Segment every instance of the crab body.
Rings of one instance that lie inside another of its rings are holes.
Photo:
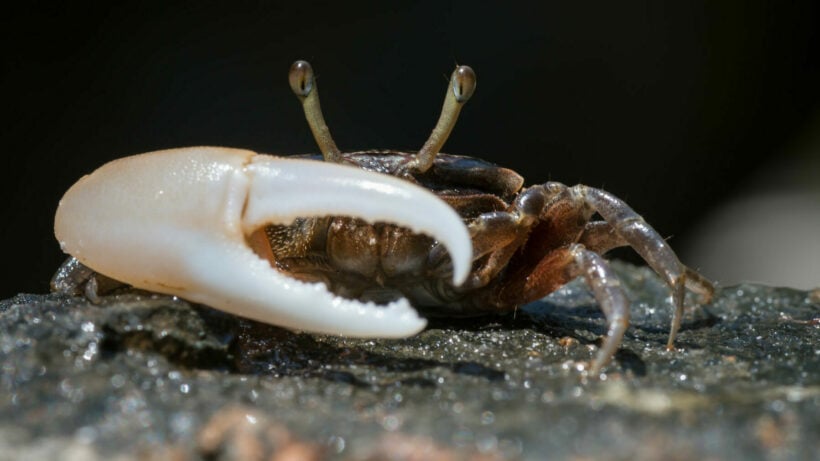
[[[475,88],[475,75],[464,65],[454,72],[439,123],[420,152],[378,151],[343,153],[336,148],[321,114],[311,68],[300,60],[291,68],[290,85],[301,101],[323,157],[282,158],[236,149],[198,147],[154,152],[113,161],[80,180],[63,196],[55,220],[55,233],[64,251],[73,257],[57,274],[51,285],[58,291],[74,291],[99,273],[140,288],[175,295],[256,320],[313,332],[375,337],[411,336],[426,325],[411,305],[430,315],[461,316],[501,312],[540,298],[576,277],[584,277],[608,319],[608,334],[589,370],[594,374],[612,358],[628,326],[629,304],[617,278],[600,255],[617,246],[632,246],[670,286],[676,307],[668,345],[672,345],[681,318],[686,287],[710,298],[713,286],[679,261],[665,241],[631,208],[610,193],[582,185],[570,187],[553,181],[524,188],[520,174],[475,158],[439,153],[460,109]]]

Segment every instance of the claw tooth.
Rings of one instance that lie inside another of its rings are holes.
[[[188,292],[184,297],[221,308],[242,316],[289,328],[313,332],[359,337],[406,337],[421,331],[427,324],[404,298],[384,307],[339,297],[328,291],[324,284],[300,282],[283,275],[253,253],[245,246],[226,241],[223,246],[199,254],[191,260],[188,268],[192,277],[208,288],[205,292]]]

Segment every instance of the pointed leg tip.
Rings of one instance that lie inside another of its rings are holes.
[[[586,374],[588,378],[596,380],[600,379],[601,374],[604,367],[613,361],[614,355],[610,355],[609,353],[603,353],[599,352],[599,353],[590,363]]]
[[[585,378],[588,379],[592,379],[597,380],[601,373],[601,372],[603,365],[601,364],[597,364],[593,363],[590,367],[586,374]]]

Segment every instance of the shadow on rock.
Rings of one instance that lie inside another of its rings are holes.
[[[435,381],[419,376],[419,372],[432,369],[447,369],[454,373],[478,377],[492,381],[504,379],[505,373],[474,362],[451,362],[389,355],[360,347],[353,341],[339,340],[338,345],[334,338],[294,332],[273,326],[246,320],[239,320],[238,333],[231,349],[235,362],[235,368],[238,373],[285,376],[319,377],[333,381],[349,383],[356,386],[369,387],[373,385],[358,378],[343,368],[376,368],[387,374],[413,374],[390,382],[380,382],[379,385],[392,385],[435,386]]]

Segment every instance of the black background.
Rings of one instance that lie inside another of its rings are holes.
[[[675,245],[698,219],[802,130],[817,107],[820,84],[817,5],[810,1],[739,4],[703,0],[684,2],[565,2],[536,6],[524,3],[490,7],[473,2],[382,2],[364,7],[340,1],[324,5],[301,1],[237,3],[208,2],[83,6],[32,2],[5,10],[2,16],[3,52],[3,177],[0,181],[4,220],[0,229],[5,273],[0,284],[0,299],[21,292],[46,292],[51,274],[64,257],[52,235],[52,217],[61,194],[82,175],[114,158],[162,148],[201,145],[231,146],[278,154],[316,152],[300,107],[287,84],[287,71],[293,59],[311,60],[318,75],[325,116],[342,150],[370,148],[419,149],[436,121],[449,74],[456,63],[472,65],[478,76],[478,87],[444,151],[479,156],[520,171],[532,184],[550,179],[604,187],[625,199]]]

